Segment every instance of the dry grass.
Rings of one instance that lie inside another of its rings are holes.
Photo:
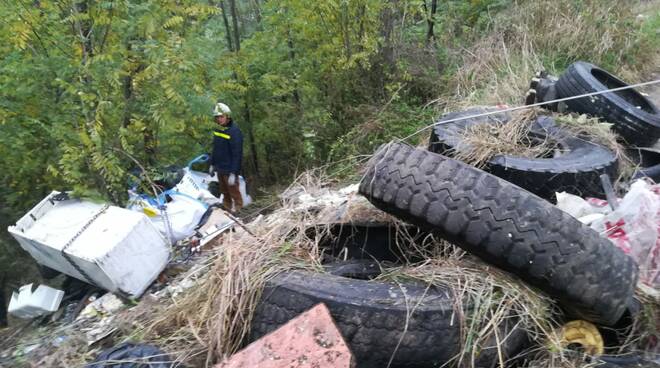
[[[454,152],[454,156],[459,160],[480,168],[484,168],[490,159],[498,155],[509,155],[528,158],[549,157],[556,153],[561,154],[560,147],[552,136],[546,136],[541,140],[539,136],[535,139],[530,136],[530,125],[539,114],[550,114],[549,112],[536,109],[530,109],[513,112],[508,122],[498,122],[473,126],[465,130],[462,137],[463,145]],[[627,156],[624,147],[617,140],[617,135],[610,130],[610,124],[605,124],[597,118],[590,118],[584,115],[552,113],[556,123],[572,136],[602,145],[611,150],[618,159],[618,167],[619,176],[611,179],[618,183],[626,183],[638,166]]]
[[[603,66],[631,81],[638,80],[640,76],[647,74],[654,65],[653,59],[657,55],[638,44],[639,36],[634,23],[642,22],[631,9],[644,2],[643,10],[649,13],[660,9],[660,2],[604,0],[576,2],[572,0],[519,2],[489,19],[485,37],[479,34],[472,45],[454,51],[459,60],[460,67],[452,80],[453,92],[442,101],[449,100],[446,109],[457,110],[473,105],[494,105],[500,103],[518,105],[522,103],[531,78],[536,72],[543,69],[556,73],[571,61],[584,60]]]
[[[587,117],[586,115],[568,114],[556,114],[552,114],[558,125],[569,131],[574,135],[599,144],[608,148],[614,153],[618,160],[619,166],[619,178],[612,178],[615,182],[620,183],[627,182],[638,167],[627,155],[624,146],[618,142],[616,133],[612,132],[609,124],[603,122],[599,119],[594,117]]]
[[[487,265],[475,258],[461,254],[443,258],[432,258],[416,264],[389,269],[379,278],[401,282],[415,280],[422,281],[430,285],[450,288],[455,296],[456,310],[460,312],[454,318],[461,327],[462,336],[460,353],[448,364],[452,366],[473,367],[478,356],[488,349],[495,349],[499,367],[505,365],[504,351],[500,349],[505,345],[507,340],[513,338],[512,331],[517,328],[526,331],[534,341],[539,341],[554,330],[558,325],[555,319],[559,314],[550,299],[506,273]]]
[[[463,132],[462,141],[465,145],[454,153],[455,158],[479,168],[484,168],[490,159],[497,155],[512,155],[529,158],[542,157],[558,149],[558,145],[549,136],[541,141],[533,139],[530,135],[530,125],[536,119],[538,111],[534,109],[516,111],[511,114],[511,119],[507,121],[496,122],[492,124],[481,124],[470,127]]]
[[[632,353],[660,353],[658,342],[660,338],[660,300],[658,292],[640,283],[635,292],[635,297],[641,304],[641,310],[635,317],[630,325],[620,330],[614,330],[610,329],[621,343],[619,346],[605,346],[605,353],[609,356],[625,355]],[[589,368],[598,366],[602,364],[597,358],[585,355],[576,351],[567,350],[562,348],[560,330],[556,329],[544,336],[540,345],[534,350],[528,353],[529,358],[526,367],[550,368],[554,367],[569,368]],[[600,332],[608,329],[600,326]]]
[[[632,350],[639,350],[660,353],[660,290],[651,288],[639,282],[635,295],[641,306],[641,310],[635,317],[630,326],[622,331],[617,331],[619,338],[623,343],[613,352],[617,354],[622,354]]]

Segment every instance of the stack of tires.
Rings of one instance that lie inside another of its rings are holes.
[[[344,224],[331,229],[332,235],[320,244],[330,256],[344,247],[352,259],[341,261],[330,258],[324,266],[324,272],[301,270],[284,272],[268,282],[252,318],[250,340],[255,340],[279,327],[320,302],[326,305],[360,368],[401,367],[439,367],[455,358],[462,348],[462,327],[457,318],[457,305],[469,310],[475,307],[457,299],[450,288],[435,287],[419,282],[391,282],[375,280],[386,268],[404,265],[402,250],[395,244],[402,239],[394,239],[403,230],[384,224],[367,226]],[[494,335],[482,345],[474,367],[496,367],[499,353],[504,360],[514,357],[528,341],[526,331],[516,324],[517,318],[513,315],[497,327],[497,335],[509,337],[499,344]],[[425,246],[428,233],[413,227],[403,231],[416,245]]]
[[[642,94],[633,89],[625,89],[619,91],[568,100],[564,102],[568,111],[586,114],[600,118],[612,124],[612,130],[619,135],[624,145],[629,148],[632,157],[642,168],[636,173],[636,177],[646,176],[660,183],[660,155],[652,149],[647,149],[656,143],[660,137],[660,110]],[[576,62],[569,67],[556,83],[556,90],[558,97],[565,98],[583,95],[610,89],[615,89],[627,86],[622,80],[599,67],[586,62]]]
[[[511,156],[494,156],[482,170],[447,156],[469,148],[462,140],[463,132],[471,126],[511,120],[510,114],[487,108],[475,108],[445,115],[434,127],[428,149],[415,148],[399,141],[381,146],[369,162],[358,191],[377,207],[415,226],[419,234],[432,234],[447,240],[491,264],[511,273],[555,299],[567,316],[606,326],[615,326],[632,305],[638,271],[636,263],[608,240],[550,203],[556,191],[565,191],[584,196],[603,196],[600,181],[601,174],[617,175],[617,157],[608,148],[562,129],[549,117],[539,117],[531,124],[530,133],[536,139],[553,139],[561,149],[548,157],[526,158]],[[325,273],[306,271],[285,272],[268,282],[253,317],[251,339],[257,339],[320,302],[326,305],[355,356],[358,367],[433,367],[446,365],[459,351],[462,343],[460,325],[453,320],[456,301],[451,290],[412,283],[397,285],[373,279],[383,266],[372,261],[390,257],[349,251],[358,259],[327,264]],[[614,129],[626,142],[638,145],[654,143],[660,135],[660,121],[657,108],[636,92],[629,90],[568,101],[567,105],[573,111],[598,116],[614,124]],[[590,64],[580,62],[571,66],[553,88],[560,97],[583,94],[620,86],[623,82]],[[499,350],[486,347],[473,366],[490,367],[518,353],[527,340],[526,333],[513,326],[498,326],[503,335],[510,336]]]
[[[660,110],[644,96],[632,88],[592,95],[596,93],[628,86],[625,82],[595,65],[581,61],[573,64],[558,78],[535,78],[531,84],[538,89],[543,85],[543,89],[535,92],[537,102],[545,102],[549,99],[568,98],[559,105],[555,103],[546,104],[545,107],[597,117],[611,124],[613,130],[627,149],[629,156],[642,168],[635,174],[635,178],[645,176],[660,182],[660,150],[649,148],[660,139]],[[605,173],[612,179],[617,177],[618,162],[615,153],[587,137],[574,135],[556,126],[552,118],[541,116],[530,126],[530,135],[539,140],[554,140],[559,149],[551,157],[527,158],[505,155],[495,156],[489,161],[484,170],[515,184],[545,199],[553,201],[555,193],[563,191],[584,197],[604,197],[600,176]],[[434,126],[429,149],[434,152],[450,156],[458,151],[471,149],[461,140],[465,131],[475,125],[500,123],[509,121],[512,117],[504,112],[492,115],[479,116],[494,109],[473,108],[465,111],[450,113],[442,117]]]

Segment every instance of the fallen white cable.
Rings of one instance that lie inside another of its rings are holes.
[[[547,101],[543,102],[497,110],[493,111],[466,116],[456,118],[434,123],[423,128],[399,140],[404,141],[426,130],[434,127],[437,125],[444,124],[479,117],[514,111],[521,110],[544,105],[576,99],[613,92],[649,85],[660,83],[660,79],[645,82],[594,92]]]

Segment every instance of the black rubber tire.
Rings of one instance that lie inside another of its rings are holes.
[[[660,164],[660,152],[653,149],[645,148],[628,148],[625,152],[627,158],[636,166],[645,167],[643,168],[654,166]]]
[[[439,235],[488,262],[517,275],[528,283],[541,289],[557,300],[560,306],[571,316],[606,325],[614,325],[623,314],[633,294],[638,272],[635,262],[605,238],[546,201],[506,181],[463,163],[435,153],[393,142],[381,147],[368,164],[358,191],[377,207],[414,224],[437,231]]]
[[[601,118],[613,124],[612,128],[617,133],[630,145],[643,146],[650,146],[660,138],[660,112],[656,106],[645,97],[633,89],[628,89],[620,91],[565,101],[568,109],[575,112],[587,114]],[[563,98],[620,87],[628,85],[617,77],[594,65],[586,62],[579,61],[572,64],[559,79],[556,86],[559,97]]]
[[[396,284],[343,277],[343,273],[360,273],[365,261],[361,259],[357,265],[353,263],[327,270],[336,274],[307,271],[293,271],[282,273],[267,283],[252,319],[250,340],[253,341],[277,328],[319,303],[324,303],[328,308],[337,326],[354,356],[359,368],[377,368],[386,367],[394,353],[391,367],[439,367],[454,357],[460,350],[461,328],[454,311],[455,305],[452,294],[449,290],[414,283]],[[505,359],[516,354],[527,340],[527,334],[521,329],[511,330],[511,326],[503,326],[499,336],[511,336],[501,345]],[[483,347],[475,366],[480,367],[494,367],[497,362],[497,352],[489,342],[488,347]],[[368,266],[364,272],[371,275],[372,271]],[[405,287],[405,298],[401,286]]]
[[[332,275],[346,278],[362,280],[371,280],[381,275],[381,265],[377,261],[365,259],[357,259],[353,260],[334,262],[323,266],[326,272]],[[386,267],[384,263],[382,267]]]
[[[640,168],[632,175],[631,180],[643,178],[647,178],[651,179],[654,183],[660,183],[660,165],[655,165],[650,167]]]
[[[600,175],[607,174],[612,178],[616,178],[618,169],[618,161],[615,154],[608,148],[580,137],[576,137],[557,126],[552,118],[541,115],[531,127],[531,133],[542,140],[550,137],[565,151],[555,157],[547,158],[527,158],[508,155],[497,155],[490,160],[484,170],[515,184],[545,199],[554,201],[556,192],[566,192],[584,197],[597,197],[604,198],[605,194],[600,183]],[[465,111],[450,113],[442,118],[432,131],[429,150],[438,154],[452,155],[454,151],[470,150],[461,138],[467,128],[478,125],[509,121],[511,115],[503,113],[461,120],[442,124],[441,122],[462,117],[498,110],[494,108],[474,108]]]
[[[395,262],[415,262],[423,260],[415,256],[401,252],[401,244],[407,244],[411,242],[420,250],[430,247],[432,243],[427,239],[428,233],[422,232],[416,227],[410,226],[404,229],[395,225],[381,223],[360,224],[352,223],[337,223],[333,225],[323,224],[312,225],[305,230],[305,234],[311,241],[318,241],[318,247],[328,259],[362,259]]]

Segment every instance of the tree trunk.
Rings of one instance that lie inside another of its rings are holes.
[[[380,63],[374,63],[371,67],[371,72],[376,76],[376,80],[378,84],[379,97],[384,98],[386,97],[384,93],[387,82],[388,75],[392,75],[396,69],[394,50],[394,45],[393,36],[395,24],[395,9],[397,0],[388,0],[381,11],[380,18],[380,30],[379,53]]]
[[[363,51],[362,45],[364,41],[365,37],[365,28],[364,24],[366,15],[366,5],[363,4],[360,8],[358,18],[359,16],[359,22],[358,39],[359,51]]]
[[[124,78],[122,87],[124,100],[124,106],[122,122],[122,126],[125,128],[129,126],[131,117],[133,112],[133,108],[135,97],[133,86],[133,78],[146,67],[141,62],[136,68],[132,68],[129,63],[129,69],[127,74]],[[132,53],[132,40],[129,40],[126,46],[128,56],[127,59],[132,61],[136,59]]]
[[[262,19],[260,5],[258,0],[254,0],[255,14],[255,16],[257,24],[257,29],[261,31],[262,29],[262,22],[261,24]]]
[[[292,64],[292,68],[294,68],[295,60],[295,51],[292,37],[290,31],[290,29],[287,24],[287,42],[289,58]],[[293,89],[293,98],[296,105],[297,110],[302,114],[302,108],[300,95],[297,86]],[[297,85],[297,81],[295,78],[293,82]]]
[[[130,125],[131,110],[133,99],[133,86],[132,88],[133,74],[131,70],[128,75],[124,77],[123,85],[124,108],[123,113],[122,126],[125,128]]]
[[[7,305],[5,296],[6,282],[7,276],[4,270],[0,275],[0,327],[7,327],[8,323],[7,310],[8,305]]]
[[[248,102],[247,95],[245,101],[245,111],[247,134],[250,141],[250,153],[253,164],[255,171],[255,176],[260,177],[260,172],[258,162],[257,150],[254,135],[253,129],[253,125],[251,119],[251,111]]]
[[[383,10],[381,16],[381,36],[383,40],[383,44],[381,50],[385,64],[391,70],[394,66],[394,53],[392,37],[393,31],[394,30],[395,16],[393,9],[395,5],[395,0],[388,1]]]
[[[89,20],[79,21],[78,26],[79,36],[81,39],[82,54],[83,60],[83,65],[86,65],[89,58],[93,57],[94,53],[92,41],[92,36],[91,32],[92,28],[91,22]],[[75,4],[76,10],[79,14],[83,14],[88,12],[88,5],[87,1],[83,1]]]
[[[235,51],[239,51],[240,49],[240,33],[238,19],[238,15],[235,0],[229,0],[230,5],[230,9],[232,17],[233,28],[233,32]]]
[[[343,41],[347,60],[349,60],[352,56],[352,52],[350,36],[350,29],[349,24],[350,24],[348,4],[344,2],[342,6],[341,12]]]
[[[221,0],[219,4],[221,8],[224,25],[225,27],[226,35],[229,51],[233,52],[234,50],[232,39],[232,34],[231,30],[227,16],[226,7],[224,1],[225,0]]]
[[[427,32],[426,43],[428,46],[430,42],[435,40],[434,30],[435,20],[435,16],[437,9],[437,0],[431,0],[431,5],[430,14],[426,8],[426,1],[424,0],[424,7],[426,11],[427,15],[427,23],[428,27]]]

